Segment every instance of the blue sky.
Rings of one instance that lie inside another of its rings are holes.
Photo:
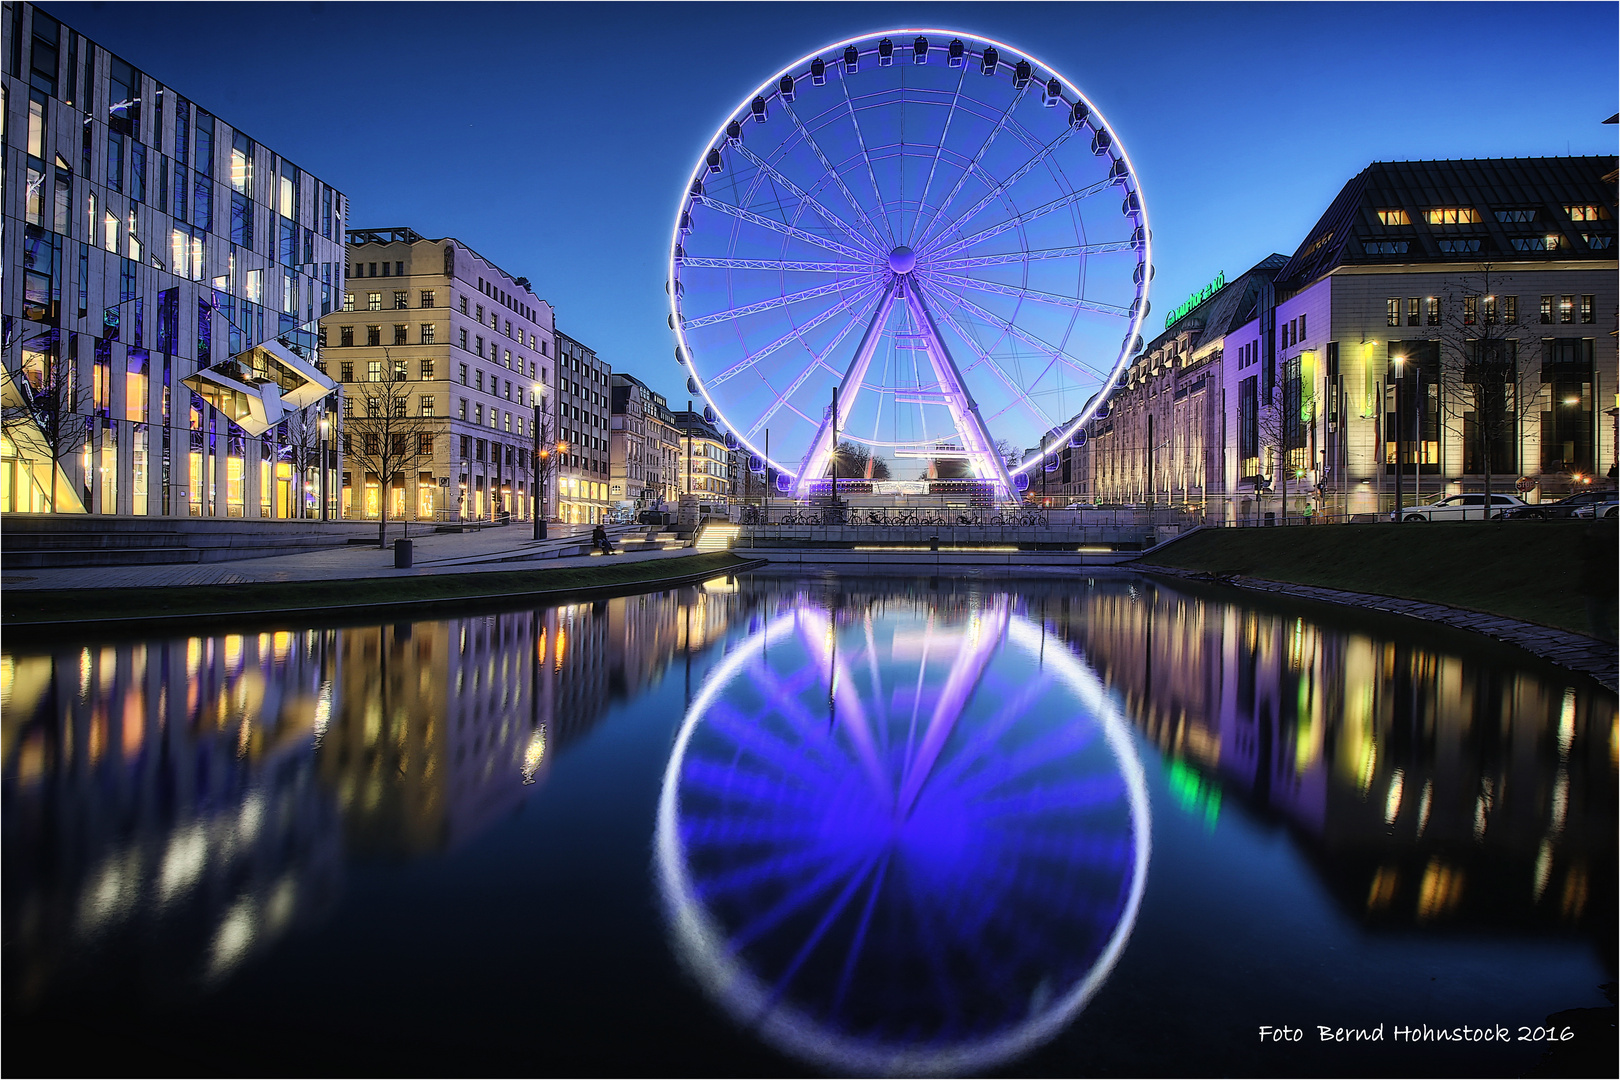
[[[1615,153],[1617,128],[1600,122],[1617,111],[1616,4],[756,4],[47,4],[65,22],[348,194],[353,227],[408,225],[427,236],[454,235],[514,274],[528,276],[556,310],[559,327],[672,397],[685,395],[665,318],[664,263],[675,204],[698,155],[729,111],[775,70],[824,44],[859,33],[929,25],[1002,39],[1062,71],[1106,114],[1136,165],[1155,235],[1154,308],[1167,311],[1223,270],[1230,278],[1275,249],[1290,253],[1342,185],[1372,160]]]

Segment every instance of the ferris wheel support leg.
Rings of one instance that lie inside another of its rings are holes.
[[[941,336],[919,288],[912,282],[903,292],[918,325],[926,328],[928,338],[926,350],[940,384],[946,393],[946,403],[978,476],[995,482],[999,501],[1012,500],[1014,489],[1012,479],[983,421],[976,403],[967,389],[960,372]]]
[[[837,398],[838,417],[833,416],[830,411],[818,428],[799,470],[794,495],[798,498],[805,498],[810,494],[812,482],[824,471],[833,449],[831,442],[833,430],[843,427],[842,420],[852,410],[873,356],[882,338],[882,330],[888,319],[897,295],[899,280],[893,276],[886,287],[874,314],[839,385],[840,391]]]

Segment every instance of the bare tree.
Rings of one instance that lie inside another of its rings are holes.
[[[1310,463],[1310,444],[1315,418],[1316,402],[1311,380],[1303,378],[1297,358],[1284,365],[1281,379],[1260,402],[1257,417],[1259,446],[1262,452],[1269,450],[1271,459],[1271,483],[1280,493],[1282,524],[1288,522],[1288,493],[1291,480],[1301,479],[1299,487],[1304,489],[1303,476]]]
[[[61,464],[83,445],[88,437],[91,405],[87,386],[77,379],[70,363],[57,358],[40,368],[17,372],[5,368],[3,398],[0,407],[0,428],[24,458],[36,453],[49,459],[51,479],[48,492],[48,512],[56,512]]]
[[[828,476],[833,475],[832,470],[835,462],[838,476],[842,479],[863,478],[871,480],[886,480],[890,478],[890,470],[886,459],[874,456],[868,448],[860,444],[848,441],[841,441],[835,450],[836,462],[830,456],[827,471]]]
[[[362,473],[375,475],[379,488],[379,547],[386,546],[389,489],[396,483],[403,484],[411,471],[422,462],[433,458],[433,441],[437,428],[435,418],[410,414],[411,387],[385,350],[384,370],[393,375],[391,381],[356,383],[352,414],[343,419],[344,453]]]
[[[1513,280],[1485,262],[1474,272],[1448,279],[1439,298],[1426,302],[1425,321],[1439,339],[1437,399],[1439,418],[1449,435],[1463,441],[1465,456],[1463,472],[1482,474],[1486,499],[1482,513],[1488,516],[1495,475],[1523,470],[1521,426],[1535,416],[1541,394],[1539,367],[1533,359],[1540,344],[1539,335],[1525,325],[1515,297],[1505,295]]]
[[[534,514],[545,515],[544,496],[551,488],[562,463],[563,457],[569,450],[569,444],[556,440],[557,426],[550,410],[542,407],[539,414],[541,418],[537,440],[531,431],[531,445],[519,456],[519,460],[530,476],[530,496]]]

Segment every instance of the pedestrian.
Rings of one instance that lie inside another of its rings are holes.
[[[610,555],[616,553],[610,543],[604,526],[599,522],[595,527],[592,534],[592,543],[600,548],[602,555]]]

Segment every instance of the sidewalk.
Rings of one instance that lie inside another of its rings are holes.
[[[34,569],[3,572],[0,583],[6,590],[105,589],[362,579],[394,579],[435,575],[535,569],[587,565],[600,554],[556,556],[558,549],[589,546],[591,526],[548,526],[548,540],[537,542],[532,539],[532,527],[528,523],[465,533],[436,533],[426,530],[412,535],[414,566],[407,570],[394,570],[393,541],[405,535],[399,527],[389,527],[389,548],[355,545],[318,551],[216,563]],[[690,548],[663,551],[623,552],[610,557],[615,561],[639,561],[692,555]],[[616,541],[643,529],[610,532]]]

